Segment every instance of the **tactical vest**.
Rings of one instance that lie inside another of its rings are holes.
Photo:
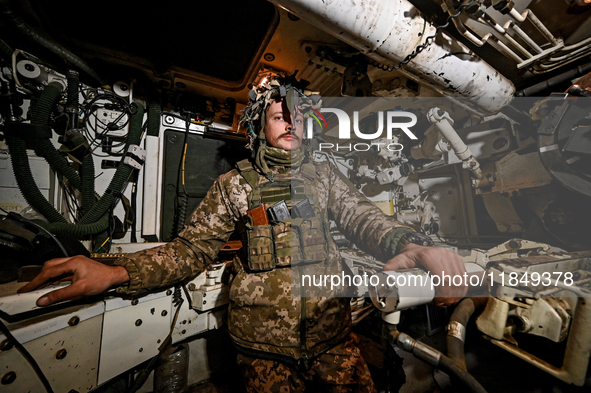
[[[314,216],[306,218],[297,217],[278,221],[269,220],[269,225],[254,225],[252,218],[247,215],[246,220],[247,262],[249,270],[254,272],[271,270],[278,267],[282,267],[325,262],[328,257],[328,247],[330,235],[329,225],[325,212],[318,208],[319,204],[317,192],[312,185],[316,179],[316,169],[312,163],[305,163],[301,165],[299,172],[300,178],[294,179],[290,170],[283,174],[274,175],[274,181],[270,181],[255,170],[250,161],[244,160],[237,164],[239,173],[252,188],[248,201],[249,210],[264,205],[265,210],[280,201],[284,201],[290,209],[306,198],[314,210]]]

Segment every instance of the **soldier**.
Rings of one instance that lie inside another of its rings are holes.
[[[243,235],[244,251],[234,261],[234,277],[231,284],[228,317],[228,331],[238,351],[238,363],[244,374],[246,387],[249,392],[302,391],[313,386],[315,390],[371,392],[375,390],[367,366],[350,334],[351,320],[349,298],[310,294],[303,290],[298,295],[291,294],[304,268],[322,272],[340,271],[341,263],[338,248],[329,233],[329,219],[334,220],[343,234],[361,248],[379,259],[388,261],[384,269],[391,270],[420,266],[435,274],[463,275],[464,271],[462,260],[458,255],[441,248],[431,247],[430,240],[383,213],[355,189],[340,172],[327,163],[313,163],[303,145],[303,122],[302,107],[314,105],[296,85],[294,80],[276,78],[251,92],[242,120],[251,132],[251,146],[256,147],[255,160],[239,162],[238,167],[218,178],[176,239],[165,245],[131,254],[118,260],[114,266],[107,266],[82,256],[54,259],[46,262],[40,274],[18,292],[30,291],[61,275],[72,275],[72,285],[49,293],[37,300],[39,306],[101,293],[114,286],[123,294],[136,294],[188,280],[204,271],[233,232],[237,230]],[[293,217],[271,217],[270,222],[257,222],[249,212],[258,209],[266,214],[268,207],[277,203],[304,213]],[[466,287],[440,286],[435,303],[441,306],[452,305],[465,295]]]

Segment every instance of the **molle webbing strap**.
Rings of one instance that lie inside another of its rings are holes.
[[[253,166],[249,160],[242,160],[236,164],[239,172],[242,176],[254,190],[257,185],[260,175],[255,171]]]
[[[317,176],[316,170],[313,164],[309,162],[306,163],[301,165],[300,173],[305,177],[309,179],[310,180],[315,180]]]

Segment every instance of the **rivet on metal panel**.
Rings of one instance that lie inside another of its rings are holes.
[[[135,322],[135,326],[140,326],[142,324],[142,320],[141,319],[137,319]]]
[[[141,348],[140,347],[139,352],[142,352],[143,350],[143,348]]]
[[[134,306],[138,304],[139,302],[139,300],[137,299],[133,299],[135,300],[132,300],[131,304]]]
[[[161,313],[161,314],[163,317],[167,315],[169,313],[165,310],[164,309]]]
[[[0,343],[0,349],[1,351],[5,351],[11,349],[13,346],[13,342],[7,339],[6,339],[1,342]]]
[[[76,326],[80,321],[79,317],[75,316],[69,319],[68,324],[70,326]]]
[[[186,330],[182,330],[181,334],[185,334],[186,332]]]
[[[16,373],[12,371],[11,371],[7,373],[1,378],[1,384],[6,385],[12,383],[16,378]]]
[[[65,358],[67,354],[67,350],[62,348],[56,354],[56,359],[60,360]]]
[[[196,285],[193,283],[191,283],[188,285],[188,289],[191,291],[195,291],[196,289]]]
[[[169,296],[172,294],[172,289],[171,291],[170,289],[166,291],[166,295]]]

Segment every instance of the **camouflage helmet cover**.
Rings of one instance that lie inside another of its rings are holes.
[[[249,93],[249,101],[247,105],[244,109],[240,118],[240,127],[246,126],[248,134],[251,140],[251,149],[257,137],[263,140],[266,138],[263,132],[265,124],[265,116],[267,108],[276,100],[283,99],[292,117],[296,108],[303,113],[306,108],[320,109],[322,102],[320,96],[305,89],[309,82],[296,80],[294,75],[287,77],[279,75],[270,78],[259,85],[253,87]]]

